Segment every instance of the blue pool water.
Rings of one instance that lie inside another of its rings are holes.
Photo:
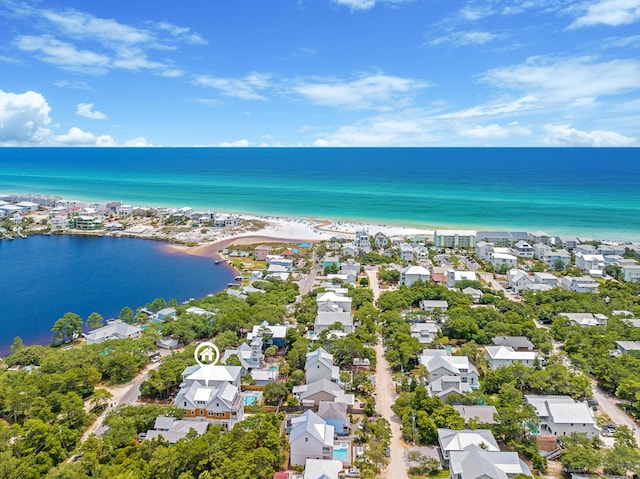
[[[259,398],[259,394],[255,393],[249,393],[244,395],[243,400],[243,405],[246,406],[251,406],[257,404]]]
[[[335,460],[346,461],[348,460],[348,443],[344,443],[340,444],[339,448],[334,447],[333,454],[333,459]]]

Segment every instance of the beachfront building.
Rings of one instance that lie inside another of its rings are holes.
[[[371,251],[371,247],[370,238],[367,230],[357,230],[356,233],[354,245],[363,253],[367,253]]]
[[[587,438],[591,439],[599,434],[595,419],[587,402],[576,402],[570,396],[554,395],[525,395],[524,397],[526,402],[534,407],[537,415],[541,421],[540,430],[540,434],[549,434],[557,437],[565,435],[569,435],[574,432],[584,434]]]
[[[441,248],[472,248],[475,246],[476,236],[476,231],[470,230],[435,230],[434,235],[434,242],[436,247]]]
[[[105,326],[98,328],[87,333],[83,333],[84,336],[88,345],[100,343],[107,340],[133,338],[139,338],[141,334],[142,330],[140,327],[123,322],[119,320],[115,320]]]
[[[493,245],[501,247],[507,247],[511,245],[511,236],[509,232],[496,231],[479,231],[476,235],[476,241],[479,242],[490,243]]]
[[[73,228],[81,230],[95,230],[100,228],[104,226],[100,222],[96,216],[76,216],[72,218],[71,223]]]
[[[407,266],[401,270],[400,280],[400,284],[409,287],[413,285],[416,281],[420,281],[429,282],[431,275],[429,271],[425,268],[421,266]]]
[[[374,237],[374,241],[376,246],[378,249],[386,247],[389,242],[389,240],[385,234],[381,232],[378,232]]]

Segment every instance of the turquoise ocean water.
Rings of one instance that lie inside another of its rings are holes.
[[[327,218],[423,227],[470,227],[478,229],[543,230],[551,234],[571,234],[606,239],[640,239],[640,149],[615,148],[363,148],[345,149],[277,148],[159,148],[141,149],[125,148],[103,149],[65,148],[2,148],[0,152],[0,193],[30,192],[56,194],[75,199],[117,200],[138,205],[190,206],[230,212]]]

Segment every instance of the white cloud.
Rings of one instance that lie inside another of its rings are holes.
[[[478,125],[471,128],[463,128],[458,131],[458,135],[476,139],[491,139],[513,137],[528,136],[532,134],[531,130],[521,126],[516,122],[504,127],[497,124],[491,124],[486,126]]]
[[[26,35],[16,38],[14,42],[19,49],[37,54],[41,60],[64,68],[89,74],[103,74],[110,69],[117,68],[132,70],[146,69],[166,77],[178,77],[184,74],[181,69],[175,67],[170,59],[154,60],[147,58],[152,50],[176,50],[180,44],[206,44],[205,40],[197,33],[193,32],[187,27],[181,27],[165,22],[146,22],[145,28],[122,24],[116,20],[101,18],[72,9],[59,10],[36,8],[28,4],[20,5],[9,3],[5,12],[1,12],[15,20],[31,21],[34,26],[45,33],[38,35]],[[81,41],[90,44],[92,50],[82,49],[74,44]]]
[[[214,77],[206,75],[197,75],[195,78],[195,83],[201,86],[217,89],[227,96],[235,97],[247,100],[265,100],[266,98],[258,92],[266,89],[271,86],[270,75],[261,73],[254,72],[242,78],[228,78]]]
[[[77,105],[77,109],[76,114],[85,118],[102,120],[107,118],[107,116],[101,112],[96,110],[92,110],[94,105],[95,104],[89,103],[81,103]]]
[[[577,28],[602,24],[610,26],[617,26],[630,24],[640,20],[640,0],[599,0],[594,2],[585,3],[578,8],[584,13],[572,23],[569,28]]]
[[[362,75],[356,80],[349,81],[329,80],[322,82],[301,81],[293,85],[292,90],[315,104],[355,110],[360,109],[371,109],[386,110],[393,107],[406,106],[414,94],[428,86],[427,82],[381,74]]]
[[[596,62],[592,57],[585,57],[558,59],[553,59],[542,57],[534,57],[529,59],[523,64],[493,69],[488,71],[481,79],[486,82],[499,87],[517,90],[542,98],[546,101],[556,102],[570,101],[583,98],[594,98],[602,96],[621,94],[640,88],[640,59],[627,59]]]
[[[53,137],[53,142],[58,145],[67,146],[116,146],[115,140],[109,135],[103,135],[97,136],[90,132],[86,132],[76,127],[72,127],[66,134],[58,135]]]
[[[478,106],[450,113],[446,113],[439,116],[439,118],[448,119],[465,119],[469,118],[500,115],[511,114],[533,108],[539,100],[534,96],[527,96],[512,100],[497,101],[486,105]]]
[[[487,43],[497,39],[499,35],[483,31],[462,31],[458,32],[453,32],[449,34],[427,41],[427,44],[431,46],[437,46],[443,44],[450,44],[454,46],[459,46],[478,45]]]
[[[60,41],[49,35],[35,36],[25,35],[17,38],[15,44],[18,49],[25,51],[39,54],[40,58],[45,62],[57,65],[65,69],[75,71],[80,71],[92,74],[101,74],[105,72],[110,63],[110,57],[87,50],[79,50],[73,45],[69,43]]]
[[[51,109],[46,100],[40,93],[30,91],[20,94],[13,93],[0,90],[0,144],[7,145],[38,144],[42,143],[50,133],[49,127],[52,121],[49,115]]]
[[[154,146],[150,144],[149,144],[145,138],[141,136],[136,138],[128,140],[125,142],[125,146],[132,147],[145,147]]]
[[[376,6],[376,4],[380,4],[384,3],[386,4],[395,5],[409,2],[414,0],[331,0],[335,3],[341,6],[345,6],[349,8],[353,11],[360,10],[369,10]]]
[[[578,146],[601,147],[622,147],[639,146],[638,140],[634,138],[624,136],[616,132],[603,130],[585,131],[581,131],[571,127],[571,125],[545,125],[545,130],[547,135],[544,141],[548,144],[558,146]]]
[[[77,80],[58,80],[53,82],[54,85],[61,88],[66,88],[82,90],[93,91],[89,84],[83,81]]]
[[[218,145],[218,146],[223,147],[248,147],[250,142],[246,139],[240,139],[242,140],[238,140],[230,142],[223,142]]]

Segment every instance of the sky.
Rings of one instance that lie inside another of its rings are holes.
[[[640,146],[640,0],[196,0],[147,2],[112,0],[108,2],[0,0],[0,146],[340,146]]]

